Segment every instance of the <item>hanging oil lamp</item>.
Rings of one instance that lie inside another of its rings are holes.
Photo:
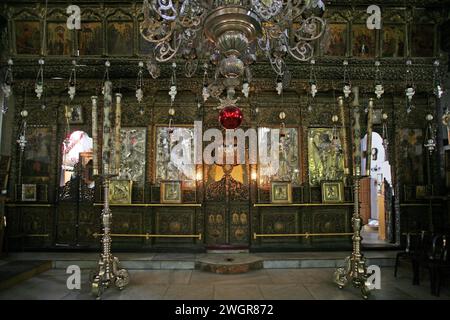
[[[347,69],[348,63],[347,59],[343,61],[344,71],[344,82],[343,89],[344,97],[347,98],[350,96],[351,90],[351,85],[348,68]]]
[[[69,79],[68,89],[68,93],[70,100],[73,100],[75,96],[76,92],[76,61],[72,61],[73,66]]]
[[[171,84],[169,92],[169,96],[171,97],[171,103],[172,105],[174,101],[177,94],[176,77],[176,62],[172,63],[172,71]]]
[[[43,59],[39,59],[38,64],[39,64],[39,68],[38,73],[36,78],[35,87],[35,92],[38,99],[40,99],[43,93],[44,89],[43,69],[44,61]]]
[[[380,63],[381,62],[377,61],[375,63],[376,68],[375,75],[375,90],[374,92],[378,100],[379,99],[380,99],[384,93],[384,88],[382,82],[382,77],[380,69],[379,70]]]

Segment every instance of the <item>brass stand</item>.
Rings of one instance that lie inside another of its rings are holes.
[[[109,205],[109,188],[110,180],[114,175],[103,174],[101,177],[103,181],[104,201],[102,213],[103,234],[101,242],[102,242],[102,252],[96,268],[91,275],[91,292],[98,300],[103,293],[110,285],[112,283],[121,290],[129,283],[129,276],[128,271],[124,269],[120,269],[120,263],[117,257],[114,257],[111,253],[111,226],[112,214]]]
[[[347,285],[350,280],[355,288],[361,288],[361,293],[364,299],[368,299],[369,294],[370,292],[366,284],[368,276],[367,273],[366,261],[361,251],[361,243],[362,239],[360,233],[362,225],[362,221],[360,215],[360,203],[359,199],[360,183],[360,177],[357,173],[355,177],[354,186],[354,211],[352,219],[353,233],[352,242],[353,240],[353,249],[352,254],[345,259],[344,267],[337,268],[334,274],[334,280],[340,289]]]
[[[360,193],[361,163],[360,140],[361,134],[359,120],[360,116],[359,111],[359,88],[355,87],[352,90],[354,95],[353,106],[354,107],[353,112],[354,119],[353,130],[353,139],[354,191],[354,210],[352,218],[353,234],[352,240],[353,242],[353,250],[351,256],[345,258],[344,267],[337,268],[334,274],[334,280],[340,289],[347,285],[350,280],[355,288],[360,288],[363,298],[368,300],[369,290],[367,286],[367,272],[366,261],[361,251],[361,242],[362,240],[360,232],[362,227],[362,221],[360,215],[360,201],[359,197]],[[373,99],[369,102],[373,105]],[[371,121],[370,114],[369,116],[369,122]],[[367,139],[371,139],[369,134]],[[366,160],[369,156],[369,152],[366,158]]]

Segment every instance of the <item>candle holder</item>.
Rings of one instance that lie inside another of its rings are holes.
[[[102,245],[102,251],[96,268],[91,275],[91,293],[99,300],[103,292],[113,283],[121,291],[129,282],[129,275],[128,271],[120,267],[120,263],[118,258],[112,255],[111,250],[111,231],[112,215],[109,203],[109,187],[111,179],[117,175],[113,174],[103,174],[99,176],[103,182],[104,202],[102,212],[102,226],[103,232],[101,241]]]
[[[120,268],[120,263],[118,258],[113,256],[111,252],[111,233],[112,215],[109,203],[109,191],[111,179],[119,174],[117,164],[120,160],[118,152],[115,155],[114,170],[111,170],[111,146],[112,142],[111,135],[111,124],[112,84],[109,80],[108,71],[110,64],[107,60],[105,64],[106,68],[105,77],[106,80],[103,86],[104,104],[103,113],[103,134],[102,161],[103,165],[102,174],[98,176],[101,180],[103,185],[104,199],[102,213],[101,215],[103,232],[101,236],[102,249],[97,267],[91,274],[91,292],[98,300],[103,293],[112,283],[121,290],[129,283],[129,275],[127,270]],[[93,115],[93,132],[94,144],[96,139],[97,119],[97,97],[92,97]],[[120,132],[120,102],[121,94],[117,94],[117,106],[115,130],[117,136]],[[97,161],[96,147],[94,148],[94,168]],[[118,149],[119,140],[115,138],[114,142],[116,145],[114,150]]]
[[[367,283],[368,276],[367,272],[366,261],[361,251],[361,244],[362,238],[360,233],[362,225],[362,220],[360,214],[360,202],[359,198],[360,192],[361,164],[361,158],[360,143],[361,131],[359,121],[359,89],[355,87],[353,88],[354,98],[353,104],[354,110],[354,118],[353,135],[354,139],[353,143],[354,147],[353,151],[354,165],[353,175],[354,183],[354,209],[352,218],[353,234],[352,238],[353,244],[353,249],[352,254],[345,259],[344,267],[337,268],[334,274],[334,281],[340,289],[344,288],[350,281],[355,288],[360,288],[362,297],[367,300],[370,292]]]
[[[360,232],[362,225],[362,220],[360,216],[359,198],[360,184],[360,176],[356,175],[354,178],[354,210],[352,219],[353,233],[352,239],[353,243],[353,249],[352,254],[345,259],[344,263],[344,267],[337,268],[334,274],[334,281],[340,289],[344,288],[350,281],[355,288],[360,288],[363,299],[368,299],[370,292],[369,288],[367,286],[367,279],[368,277],[366,264],[366,260],[361,252],[361,244],[362,238]]]

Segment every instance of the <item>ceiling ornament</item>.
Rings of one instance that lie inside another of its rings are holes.
[[[311,43],[321,37],[325,29],[325,22],[321,17],[325,8],[321,0],[213,0],[144,0],[142,8],[144,19],[140,26],[140,32],[143,38],[153,45],[153,59],[157,62],[166,62],[180,58],[184,61],[186,77],[191,77],[195,74],[200,60],[209,62],[215,69],[215,75],[210,84],[203,83],[202,95],[205,102],[209,97],[218,98],[225,93],[228,98],[231,91],[239,88],[244,97],[248,97],[252,77],[250,66],[256,62],[256,56],[265,56],[275,73],[276,77],[282,78],[287,71],[286,60],[290,58],[300,61],[308,61],[314,56],[314,47]],[[153,62],[148,62],[147,67],[151,75],[155,78],[156,68]],[[173,103],[176,92],[172,83],[170,95]],[[207,78],[205,69],[204,83]],[[227,81],[235,78],[239,81]],[[282,88],[276,89],[281,93]]]

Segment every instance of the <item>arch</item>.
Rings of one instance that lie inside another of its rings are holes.
[[[80,130],[76,130],[69,134],[62,144],[62,150],[61,148],[62,156],[61,168],[60,187],[64,186],[67,182],[71,180],[75,172],[75,167],[79,164],[81,160],[87,162],[81,164],[86,165],[89,161],[89,157],[82,159],[79,158],[86,154],[92,153],[93,149],[93,141],[91,137],[85,132]]]

